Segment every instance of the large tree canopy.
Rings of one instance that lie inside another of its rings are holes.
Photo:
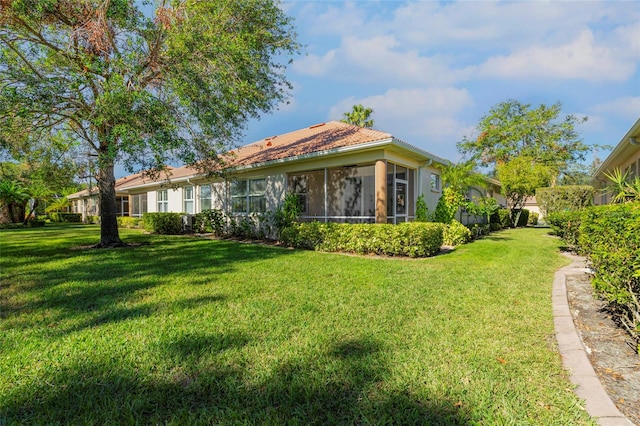
[[[483,166],[494,167],[506,163],[517,157],[525,156],[535,163],[546,166],[556,177],[566,170],[569,165],[583,159],[590,148],[582,142],[575,129],[575,125],[586,120],[586,118],[580,119],[573,115],[561,118],[562,106],[559,102],[551,106],[543,105],[533,109],[530,104],[523,104],[512,99],[496,105],[481,119],[476,128],[479,136],[471,138],[466,136],[458,144],[459,151],[478,161]]]
[[[0,146],[16,150],[58,140],[70,142],[67,146],[90,154],[96,162],[101,215],[101,246],[120,245],[116,219],[114,164],[121,161],[128,169],[161,170],[173,160],[209,169],[215,164],[218,154],[239,141],[248,120],[270,111],[287,98],[290,87],[284,75],[285,64],[277,60],[296,52],[299,48],[291,21],[273,0],[164,0],[156,4],[154,17],[148,17],[132,0],[1,0],[0,5]]]

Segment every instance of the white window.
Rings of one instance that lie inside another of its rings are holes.
[[[250,179],[248,180],[240,180],[231,182],[230,189],[232,213],[266,212],[266,199],[265,195],[266,181],[265,179]]]
[[[141,194],[131,195],[131,200],[132,206],[131,208],[132,212],[132,216],[137,217],[141,216],[147,212],[147,193]]]
[[[212,208],[212,192],[211,185],[202,185],[200,188],[200,212]]]
[[[190,186],[183,188],[183,211],[188,214],[194,214],[194,186]]]
[[[431,173],[431,178],[430,176],[431,182],[431,189],[435,191],[440,191],[441,189],[441,182],[440,175],[433,173]]]
[[[168,212],[168,191],[166,190],[162,190],[157,192],[157,211],[160,212]]]

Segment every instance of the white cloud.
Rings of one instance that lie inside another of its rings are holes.
[[[350,111],[355,104],[361,104],[374,110],[372,117],[375,123],[375,128],[388,132],[399,138],[406,138],[406,141],[441,156],[452,158],[456,156],[455,142],[460,140],[465,131],[469,130],[459,117],[463,110],[473,105],[473,101],[467,90],[450,87],[434,88],[390,89],[383,94],[360,98],[350,97],[342,100],[330,108],[328,119],[337,120],[341,119],[344,112]]]
[[[396,39],[392,36],[380,36],[366,39],[354,37],[344,37],[339,48],[328,51],[325,55],[310,55],[294,64],[294,70],[303,74],[318,76],[325,76],[332,75],[337,79],[354,79],[358,81],[374,82],[378,81],[393,82],[397,85],[410,84],[440,85],[454,83],[467,75],[468,71],[451,69],[447,63],[448,58],[444,56],[426,56],[415,50],[404,51]]]
[[[610,101],[598,104],[590,108],[590,110],[597,114],[603,114],[627,118],[634,120],[638,119],[640,116],[640,96],[631,96],[614,99]]]
[[[477,69],[481,75],[488,77],[528,78],[581,79],[592,81],[624,81],[634,74],[637,68],[637,52],[627,52],[622,48],[597,42],[591,30],[585,29],[572,41],[564,45],[550,46],[538,45],[518,50],[507,56],[494,56],[489,59]]]

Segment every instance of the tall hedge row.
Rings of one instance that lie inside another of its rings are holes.
[[[144,229],[152,233],[174,235],[182,233],[182,227],[181,214],[177,213],[159,212],[152,212],[143,214]]]
[[[319,250],[320,251],[386,255],[391,256],[425,257],[434,255],[438,253],[443,243],[443,229],[445,225],[438,223],[430,223],[414,222],[395,225],[387,224],[349,224],[310,222],[304,223],[295,223],[283,229],[280,238],[283,243],[293,247]]]
[[[557,212],[573,210],[579,210],[581,209],[593,205],[594,189],[592,186],[584,185],[570,185],[566,186],[559,186],[536,189],[536,200],[544,216]]]
[[[640,202],[592,207],[577,211],[556,212],[548,217],[553,231],[578,252],[587,256],[591,263],[594,271],[593,285],[597,293],[607,301],[609,308],[616,320],[631,334],[638,344],[637,349],[640,350]]]
[[[622,326],[640,343],[640,203],[604,206],[585,210],[582,216],[579,235],[579,245],[582,251],[588,255],[594,270],[593,284],[597,292],[606,299],[611,310]]]

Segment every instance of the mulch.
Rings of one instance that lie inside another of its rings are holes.
[[[605,389],[614,403],[623,414],[636,425],[640,425],[640,356],[635,351],[634,341],[625,330],[617,326],[605,309],[605,303],[594,296],[589,274],[584,273],[567,276],[566,284],[570,309],[574,318],[574,323],[585,347],[592,365]]]

